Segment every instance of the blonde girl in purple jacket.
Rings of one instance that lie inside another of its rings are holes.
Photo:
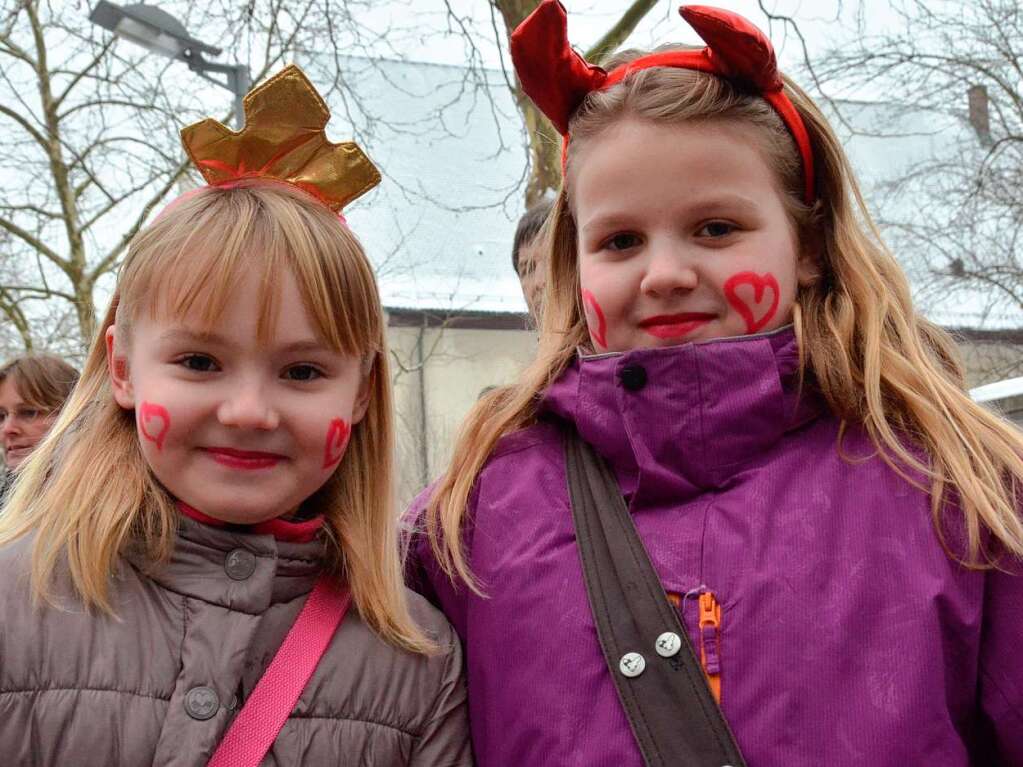
[[[710,47],[619,53],[602,69],[585,64],[566,42],[564,9],[548,0],[513,34],[512,51],[521,85],[565,137],[565,178],[548,224],[549,267],[539,354],[517,384],[484,397],[468,416],[447,472],[412,510],[411,571],[419,589],[443,609],[465,642],[473,747],[482,766],[637,767],[643,762],[614,684],[668,664],[654,641],[630,649],[646,663],[605,663],[585,588],[566,481],[565,432],[574,429],[608,464],[662,586],[675,607],[704,675],[748,766],[1023,765],[1023,530],[1017,493],[1023,478],[1023,440],[1016,428],[970,401],[952,338],[914,311],[906,278],[872,224],[842,145],[811,98],[776,70],[768,40],[740,16],[699,6],[682,10]]]
[[[290,67],[247,96],[247,129],[236,135],[209,120],[184,131],[187,150],[210,183],[179,199],[133,239],[120,270],[112,301],[91,345],[83,376],[52,430],[26,464],[0,522],[0,760],[5,766],[96,765],[314,764],[471,766],[459,644],[441,615],[402,584],[392,501],[392,410],[383,315],[371,266],[357,238],[338,215],[340,207],[380,180],[376,170],[354,144],[335,146],[311,129],[328,118],[325,105],[299,70]],[[339,628],[323,628],[338,601],[329,595],[310,613],[303,607],[344,588],[352,603]],[[238,741],[225,739],[255,700],[272,703]],[[248,747],[261,742],[266,759]],[[262,723],[277,715],[279,730]]]

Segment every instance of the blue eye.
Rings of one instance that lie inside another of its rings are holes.
[[[603,247],[610,250],[617,251],[626,250],[638,246],[641,242],[639,236],[631,233],[619,233],[606,240]]]
[[[322,373],[312,365],[302,364],[288,368],[285,372],[285,377],[294,381],[307,381],[322,377]]]
[[[698,236],[712,238],[718,238],[726,236],[736,231],[738,227],[730,222],[722,221],[714,221],[704,224],[698,231]]]
[[[183,365],[186,369],[197,372],[211,372],[217,369],[216,364],[212,358],[206,355],[200,354],[190,354],[180,359],[179,364]]]

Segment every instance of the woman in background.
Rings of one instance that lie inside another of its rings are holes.
[[[49,430],[61,408],[78,380],[78,371],[58,356],[47,353],[31,353],[11,358],[0,369],[0,438],[3,448],[4,473],[0,483],[0,501],[4,497],[15,472]]]

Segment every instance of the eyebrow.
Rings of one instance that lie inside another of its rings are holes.
[[[691,204],[688,209],[695,214],[699,214],[717,210],[723,207],[737,207],[748,213],[755,212],[758,208],[757,203],[749,197],[739,194],[730,194],[726,193],[708,197]]]
[[[685,204],[684,210],[687,215],[694,216],[706,215],[718,211],[723,208],[740,208],[744,213],[751,214],[757,212],[757,203],[747,196],[735,193],[717,193],[701,199],[697,198],[694,202]],[[599,215],[589,221],[579,229],[580,234],[585,234],[593,230],[601,230],[609,228],[628,228],[635,224],[635,216],[623,213],[610,212],[605,215]]]

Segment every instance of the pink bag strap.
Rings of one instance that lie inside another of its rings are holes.
[[[339,582],[337,577],[323,574],[318,580],[297,618],[271,662],[241,710],[233,721],[209,762],[209,767],[257,767],[269,750],[292,711],[350,606],[351,596],[347,587]]]

